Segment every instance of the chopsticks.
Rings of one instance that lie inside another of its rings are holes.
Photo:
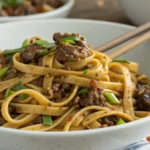
[[[97,48],[96,49],[96,50],[101,52],[105,52],[121,44],[126,41],[130,40],[135,37],[137,36],[139,37],[135,39],[134,40],[118,49],[113,52],[109,54],[108,54],[111,58],[115,58],[120,56],[128,52],[134,48],[147,41],[148,40],[150,40],[150,22],[149,22],[145,24],[121,36],[120,36],[117,38]],[[139,34],[141,36],[138,36]]]
[[[113,59],[118,57],[130,51],[141,44],[147,41],[148,40],[150,40],[150,31],[148,31],[148,32],[140,36],[136,39],[129,43],[125,45],[111,53],[108,54],[110,58],[111,57]]]

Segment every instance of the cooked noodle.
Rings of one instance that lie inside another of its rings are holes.
[[[50,43],[39,38],[34,37],[25,41],[29,43],[23,46],[24,50],[13,54],[2,52],[0,58],[1,70],[6,67],[10,69],[1,77],[0,86],[0,96],[1,116],[6,122],[0,125],[4,127],[24,130],[41,131],[69,131],[101,128],[126,123],[137,120],[141,118],[149,115],[150,107],[150,98],[142,100],[143,96],[141,93],[145,90],[145,94],[150,95],[150,87],[148,86],[149,80],[146,75],[139,75],[138,70],[138,64],[133,62],[118,61],[114,61],[105,54],[93,50],[86,42],[85,38],[78,34],[66,34],[62,35],[57,33],[60,37],[58,42],[54,34],[55,45],[47,48],[46,46],[38,43],[35,41],[47,42],[50,46]],[[6,57],[12,56],[13,64],[6,62]],[[42,116],[46,116],[50,121],[46,124]],[[10,77],[9,75],[14,68],[15,70],[14,76]],[[108,98],[105,93],[114,95],[114,97]],[[30,61],[29,58],[34,51],[35,51],[34,56]],[[138,91],[138,87],[139,83],[143,91]],[[24,88],[15,89],[18,85]],[[76,51],[80,53],[77,59]],[[62,50],[62,55],[57,54]],[[44,51],[44,55],[38,56]],[[80,56],[81,52],[85,57]],[[74,38],[78,38],[78,40],[74,40]],[[22,100],[21,96],[25,96]],[[123,123],[119,123],[120,119]],[[111,101],[116,100],[116,103]],[[66,36],[68,38],[65,42]],[[143,103],[144,100],[148,102]]]

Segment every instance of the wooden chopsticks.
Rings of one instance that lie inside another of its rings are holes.
[[[149,22],[145,24],[125,34],[101,46],[97,48],[96,49],[96,50],[101,52],[105,52],[121,44],[126,41],[130,40],[135,37],[137,36],[139,37],[135,39],[129,43],[116,50],[109,54],[108,54],[112,59],[113,57],[113,59],[122,55],[128,52],[134,48],[138,46],[148,40],[150,40],[150,22]]]

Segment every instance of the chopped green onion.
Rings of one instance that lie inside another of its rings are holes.
[[[5,67],[1,69],[0,70],[0,78],[1,78],[6,74],[9,69],[9,67]]]
[[[25,50],[25,47],[21,47],[21,48],[10,50],[5,50],[1,53],[3,54],[6,55],[14,55],[14,54]]]
[[[42,115],[43,123],[45,125],[51,126],[52,124],[52,120],[51,116],[46,115]]]
[[[65,43],[74,44],[76,43],[72,40],[66,40]]]
[[[40,57],[41,56],[44,56],[52,53],[56,51],[54,50],[49,50],[51,51],[47,51],[39,52]]]
[[[148,86],[150,86],[150,82],[149,81]]]
[[[127,123],[122,119],[120,118],[116,124],[117,125],[121,125]]]
[[[7,89],[4,97],[5,99],[11,95],[15,93],[16,92],[9,89]]]
[[[29,45],[29,40],[27,39],[23,41],[22,46],[23,47],[25,47]]]
[[[111,62],[117,62],[126,63],[130,63],[130,61],[126,60],[114,60]]]
[[[78,90],[78,94],[83,94],[88,93],[88,89],[86,88],[85,89],[81,89],[79,92]]]
[[[26,89],[28,87],[25,87],[22,83],[22,81],[20,81],[18,82],[9,88],[10,89],[15,90],[13,91],[18,91],[22,89]]]
[[[119,100],[117,98],[113,93],[109,93],[105,92],[104,95],[108,103],[109,102],[111,104],[120,104]]]
[[[26,94],[22,94],[20,95],[19,96],[19,100],[23,100],[29,97],[30,96]]]
[[[83,71],[83,75],[84,74],[88,73],[89,69],[87,69]]]
[[[71,36],[69,37],[62,38],[58,41],[60,42],[64,42],[68,43],[68,41],[72,42],[74,42],[69,44],[75,44],[75,41],[79,41],[79,37]]]
[[[49,41],[43,40],[36,40],[35,43],[45,48],[50,48],[56,46],[56,44],[52,43],[47,42]]]

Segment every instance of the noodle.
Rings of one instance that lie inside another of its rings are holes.
[[[50,43],[39,37],[34,37],[28,40],[28,44],[21,48],[24,50],[17,51],[13,50],[11,51],[7,50],[2,52],[0,55],[0,97],[1,117],[7,122],[2,125],[2,127],[24,130],[41,131],[70,131],[94,129],[117,125],[127,123],[150,115],[150,99],[143,96],[146,95],[150,95],[149,78],[145,75],[140,75],[138,72],[138,64],[136,63],[123,60],[112,60],[106,54],[95,51],[86,43],[86,39],[79,34],[64,34],[56,33],[53,38],[56,43]],[[13,64],[8,60],[12,57]],[[45,10],[50,9],[45,5]]]

